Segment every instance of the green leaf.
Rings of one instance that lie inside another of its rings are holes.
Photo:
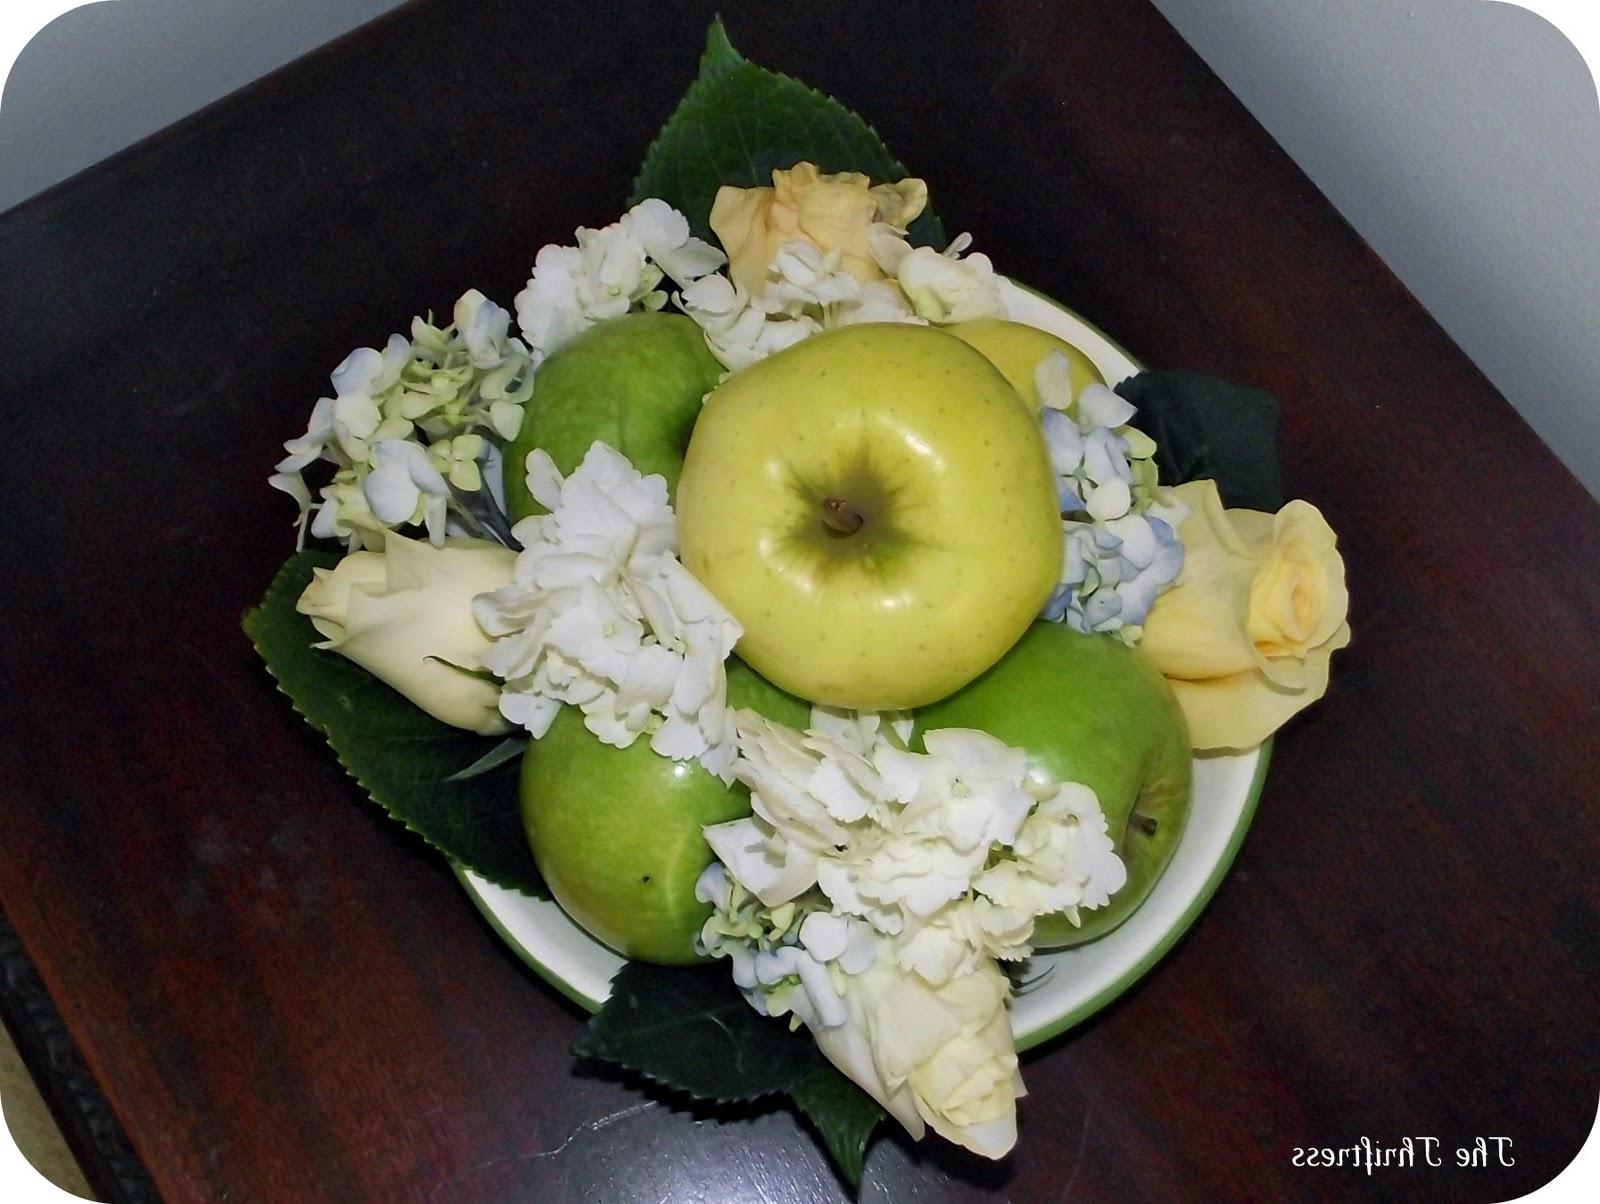
[[[315,567],[332,567],[338,556],[305,550],[290,559],[274,580],[261,605],[247,614],[243,626],[281,689],[307,721],[325,736],[341,764],[377,804],[447,856],[502,886],[544,898],[549,895],[534,865],[522,825],[516,764],[508,762],[464,780],[458,776],[491,754],[504,742],[456,729],[435,720],[378,679],[339,655],[312,647],[319,637],[308,619],[294,609]]]
[[[1270,394],[1196,372],[1181,370],[1144,371],[1118,384],[1115,391],[1139,410],[1132,423],[1155,441],[1161,484],[1173,485],[1199,479],[1215,479],[1225,507],[1275,512],[1284,504],[1277,450],[1278,404]]]
[[[610,997],[573,1044],[574,1053],[632,1071],[664,1088],[698,1100],[724,1103],[750,1101],[784,1092],[814,1068],[818,1055],[808,1032],[791,1032],[783,1021],[762,1016],[752,1009],[733,983],[726,964],[671,968],[630,961],[613,977]]]
[[[839,1171],[853,1188],[859,1185],[867,1146],[874,1131],[887,1114],[874,1099],[830,1063],[819,1057],[816,1066],[790,1089],[791,1097],[822,1138]]]
[[[696,235],[711,240],[708,221],[715,194],[722,184],[747,187],[770,185],[772,171],[810,160],[825,172],[856,171],[867,174],[875,184],[901,180],[911,173],[888,151],[869,124],[839,103],[793,79],[752,64],[734,49],[719,18],[712,23],[697,79],[653,142],[634,184],[632,203],[657,196],[686,214]],[[909,237],[914,244],[942,247],[947,243],[941,222],[929,209],[910,226]]]

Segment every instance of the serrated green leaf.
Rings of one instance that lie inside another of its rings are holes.
[[[1161,484],[1174,485],[1200,479],[1215,479],[1225,507],[1275,512],[1284,504],[1277,449],[1278,404],[1271,394],[1184,369],[1142,372],[1118,384],[1115,391],[1138,409],[1132,424],[1154,439]]]
[[[319,637],[307,618],[294,609],[315,567],[330,567],[339,557],[305,550],[292,557],[275,578],[260,606],[246,615],[243,625],[271,674],[302,716],[326,738],[341,764],[380,807],[449,857],[499,885],[543,898],[549,896],[529,851],[521,820],[517,767],[511,762],[464,780],[451,778],[482,760],[502,743],[497,737],[481,737],[438,722],[364,670],[336,654],[312,647]]]
[[[744,65],[748,62],[733,46],[720,17],[716,17],[709,28],[707,38],[707,45],[699,64],[699,79],[716,79],[736,68]]]
[[[572,1045],[576,1054],[632,1071],[664,1088],[701,1101],[724,1103],[751,1101],[784,1092],[813,1069],[818,1056],[808,1032],[791,1032],[785,1023],[755,1013],[733,983],[726,964],[673,968],[629,961],[613,978],[610,997]]]
[[[722,184],[744,187],[770,185],[772,171],[810,160],[825,172],[856,171],[867,174],[875,184],[901,180],[910,174],[862,118],[834,100],[789,77],[752,64],[734,49],[719,18],[711,25],[698,76],[651,146],[634,184],[632,203],[658,196],[685,214],[698,237],[712,239],[708,221],[715,194]],[[942,224],[930,209],[910,225],[909,236],[913,244],[944,247],[946,240]]]
[[[859,1185],[866,1149],[873,1133],[886,1114],[875,1100],[831,1064],[819,1057],[815,1066],[789,1090],[796,1105],[818,1132],[841,1174],[853,1188]]]

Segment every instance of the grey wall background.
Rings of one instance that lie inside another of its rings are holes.
[[[99,0],[64,13],[36,36],[18,59],[0,94],[0,211],[172,123],[398,5],[399,0]]]
[[[1600,498],[1600,108],[1589,66],[1558,31],[1527,10],[1487,0],[1152,0],[1587,486]],[[18,60],[0,101],[0,209],[4,209],[395,6],[396,0],[120,0],[77,8],[43,31]]]

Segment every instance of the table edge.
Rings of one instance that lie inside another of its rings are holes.
[[[98,1200],[113,1204],[157,1204],[159,1198],[150,1175],[137,1155],[100,1086],[90,1073],[56,1005],[5,912],[0,905],[0,1020],[12,1037],[19,1054]]]

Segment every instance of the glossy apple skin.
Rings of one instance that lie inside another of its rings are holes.
[[[1028,753],[1033,762],[1058,781],[1079,781],[1095,790],[1128,873],[1128,881],[1106,907],[1080,912],[1081,928],[1063,915],[1040,919],[1034,941],[1042,949],[1081,944],[1115,929],[1147,896],[1178,846],[1192,798],[1193,764],[1184,715],[1162,676],[1111,636],[1080,634],[1059,623],[1038,622],[998,664],[962,691],[916,714],[917,733],[948,727],[978,728]]]
[[[645,736],[624,750],[603,743],[584,726],[581,712],[565,706],[545,736],[529,744],[520,769],[522,816],[535,862],[558,904],[590,935],[626,957],[665,964],[686,964],[696,960],[692,942],[712,910],[694,898],[695,881],[713,856],[701,833],[702,826],[740,818],[750,813],[748,790],[741,785],[727,786],[695,762],[675,762],[652,751]],[[809,723],[809,707],[772,687],[735,659],[728,662],[729,705],[752,708],[776,721],[803,728]]]
[[[543,511],[527,491],[525,467],[527,452],[542,447],[565,475],[575,469],[593,442],[600,439],[622,453],[642,474],[663,474],[672,494],[703,397],[716,385],[724,370],[707,349],[699,327],[684,315],[639,312],[600,323],[560,347],[538,369],[523,423],[505,458],[505,488],[508,513],[513,521]]]
[[[985,318],[952,325],[944,328],[980,352],[994,364],[1029,405],[1035,415],[1042,408],[1034,383],[1034,372],[1038,364],[1051,352],[1059,352],[1067,358],[1073,397],[1089,383],[1104,383],[1104,378],[1088,357],[1076,347],[1054,335],[1025,324],[1001,319]]]
[[[738,654],[771,681],[801,698],[846,708],[889,709],[919,706],[952,693],[1002,657],[1038,613],[1058,578],[1063,543],[1052,476],[1039,424],[1003,376],[971,346],[930,327],[868,323],[819,334],[733,375],[709,395],[688,447],[677,498],[682,562],[727,606],[744,628]],[[842,498],[865,517],[859,531],[843,536],[825,523],[823,501]]]

